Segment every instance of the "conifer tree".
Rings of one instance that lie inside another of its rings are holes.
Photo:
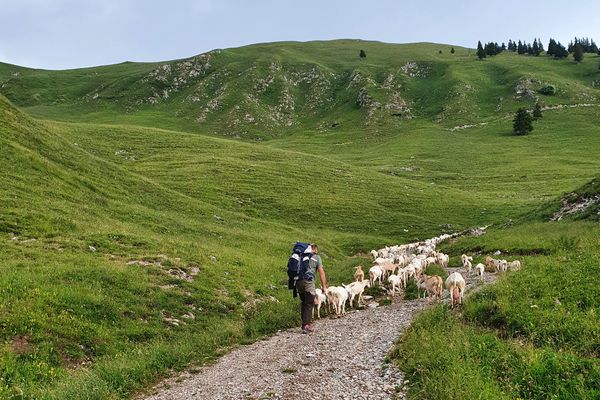
[[[578,63],[582,61],[584,55],[583,46],[579,43],[574,46],[573,59]]]
[[[540,38],[538,38],[538,49],[540,53],[545,51],[545,50]]]
[[[478,41],[477,50],[477,57],[481,60],[486,57],[486,53],[482,46],[481,41]]]
[[[532,54],[536,56],[539,56],[540,52],[538,44],[537,39],[534,39],[534,41],[532,47]]]
[[[555,56],[556,54],[556,42],[554,39],[550,38],[547,51],[547,55],[551,56]]]
[[[359,53],[360,60],[361,59],[367,58],[366,57],[366,53],[365,51],[361,49]]]
[[[517,112],[513,121],[513,132],[517,135],[526,135],[533,130],[532,122],[532,118],[528,111],[524,108],[520,108]]]
[[[451,54],[454,54],[455,53],[455,49],[453,46],[450,51]]]
[[[569,54],[569,52],[567,50],[560,42],[556,42],[554,49],[554,57],[557,58],[566,58]]]
[[[525,54],[526,50],[526,46],[524,46],[522,42],[519,39],[517,47],[517,53],[520,54]]]

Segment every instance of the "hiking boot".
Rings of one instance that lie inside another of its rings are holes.
[[[314,331],[311,325],[309,324],[302,326],[302,333],[305,334],[312,333]]]

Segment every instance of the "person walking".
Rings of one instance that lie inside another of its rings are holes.
[[[316,287],[315,280],[318,273],[321,284],[321,290],[325,293],[327,286],[327,281],[321,258],[318,254],[318,245],[313,243],[307,247],[302,256],[302,267],[296,285],[297,291],[301,300],[302,334],[313,332],[312,321],[312,313],[314,305],[314,301],[316,294]]]

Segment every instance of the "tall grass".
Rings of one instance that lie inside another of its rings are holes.
[[[596,399],[600,393],[600,366],[597,362],[600,346],[599,323],[597,315],[600,293],[594,278],[599,273],[598,228],[596,223],[570,223],[528,225],[492,232],[486,237],[467,239],[464,244],[457,243],[449,247],[450,251],[467,247],[508,249],[505,256],[511,257],[510,249],[521,248],[518,244],[520,235],[527,231],[533,246],[542,246],[550,255],[519,256],[523,264],[522,270],[500,277],[497,283],[469,296],[461,313],[452,312],[445,306],[439,306],[417,318],[407,333],[396,346],[394,354],[401,369],[408,373],[411,384],[408,398],[421,399],[431,398],[454,399],[479,393],[482,398],[565,399]],[[572,248],[566,253],[563,248],[555,249],[553,237],[568,237],[576,233],[582,248]]]

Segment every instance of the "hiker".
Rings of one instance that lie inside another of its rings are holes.
[[[316,285],[315,287],[316,272],[318,272],[322,290],[324,294],[327,288],[326,277],[321,258],[318,254],[318,245],[313,243],[306,248],[302,256],[302,267],[296,283],[296,289],[301,300],[302,333],[309,333],[313,331],[311,323],[312,317],[312,312],[314,305],[314,301],[316,294]]]

